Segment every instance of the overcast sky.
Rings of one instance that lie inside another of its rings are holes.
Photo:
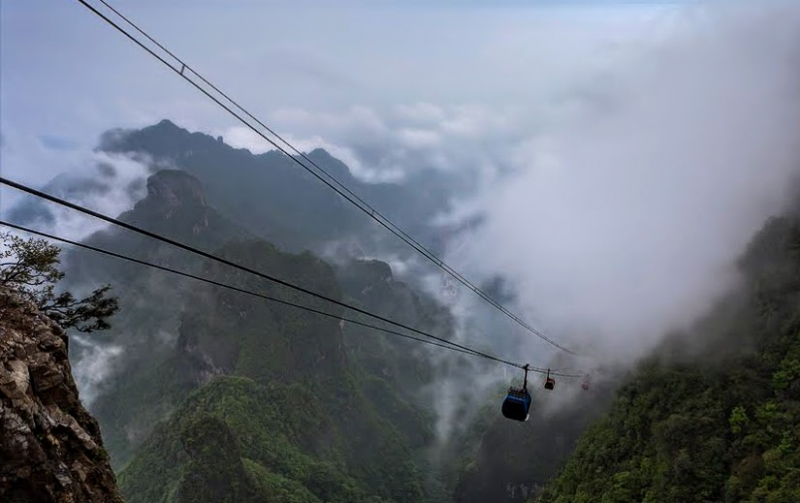
[[[586,2],[567,7],[524,6],[528,2],[397,2],[391,1],[329,2],[168,1],[114,1],[117,7],[254,112],[288,133],[310,136],[315,125],[297,125],[297,110],[310,114],[348,115],[357,106],[382,115],[394,107],[429,103],[441,107],[479,106],[492,109],[535,110],[625,51],[637,50],[637,41],[652,42],[655,30],[665,28],[674,5],[645,5]],[[0,114],[5,150],[25,151],[28,158],[36,147],[59,153],[93,145],[98,134],[109,127],[142,127],[166,117],[185,127],[209,131],[225,130],[235,122],[74,0],[5,0],[0,6],[1,65]],[[25,162],[12,155],[4,162],[5,173],[37,179],[59,170],[46,156]]]
[[[480,198],[460,201],[452,215],[431,216],[447,220],[478,212],[488,215],[487,225],[453,259],[476,274],[500,273],[515,279],[524,312],[557,329],[585,331],[587,327],[623,346],[646,331],[649,342],[671,325],[697,314],[727,283],[727,267],[764,218],[776,210],[798,164],[798,36],[800,30],[798,2],[687,2],[361,1],[335,2],[126,0],[113,3],[177,54],[302,147],[326,146],[366,179],[399,179],[413,168],[468,169],[486,180]],[[0,11],[0,110],[2,174],[38,184],[61,172],[88,170],[98,135],[110,127],[143,127],[167,117],[183,127],[224,135],[228,142],[258,151],[266,148],[226,115],[78,3],[70,0],[1,0]],[[520,173],[510,180],[498,180],[497,170],[511,167]],[[11,193],[1,192],[0,212]]]

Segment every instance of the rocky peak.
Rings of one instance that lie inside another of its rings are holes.
[[[214,215],[214,211],[206,202],[203,187],[200,181],[189,173],[178,170],[162,170],[149,177],[147,181],[147,196],[138,202],[126,218],[131,218],[137,223],[148,222],[150,226],[155,222],[168,225],[171,232],[188,230],[193,234],[201,234],[207,230]]]
[[[148,202],[167,209],[172,209],[181,206],[206,206],[203,190],[201,182],[191,175],[183,171],[177,170],[162,170],[149,177],[147,182]]]
[[[98,424],[81,404],[68,359],[67,336],[57,324],[41,313],[34,306],[7,289],[0,288],[0,501],[9,503],[90,502],[122,503],[106,452],[103,447]]]

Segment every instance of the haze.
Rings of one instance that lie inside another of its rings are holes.
[[[449,258],[469,276],[483,280],[499,274],[512,282],[521,314],[543,325],[552,336],[623,358],[642,353],[667,330],[689,322],[734,280],[731,264],[763,219],[779,209],[798,165],[800,9],[793,4],[643,3],[576,2],[568,5],[479,2],[457,3],[348,2],[335,8],[321,4],[184,2],[116,2],[119,8],[303,149],[322,146],[347,163],[363,180],[401,182],[413,170],[434,169],[460,173],[478,182],[479,191],[453,200],[450,213],[430,216],[432,222],[456,222],[481,214],[486,223],[467,237],[461,235]],[[93,149],[99,134],[111,127],[142,127],[166,118],[190,129],[222,135],[229,144],[262,152],[266,145],[74,2],[11,0],[0,5],[2,175],[40,185],[60,173],[89,173],[96,161]],[[118,195],[90,202],[108,213],[120,213],[134,202]],[[103,158],[134,178],[145,170],[129,160]],[[3,188],[0,212],[14,204],[17,195]],[[78,238],[93,229],[73,221],[67,229]],[[550,350],[531,338],[525,350]]]

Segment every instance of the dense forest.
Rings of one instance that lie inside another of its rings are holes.
[[[630,502],[675,503],[706,502],[789,503],[800,501],[800,290],[800,218],[796,211],[768,220],[738,262],[742,278],[740,287],[720,301],[712,312],[687,333],[674,335],[632,372],[618,392],[609,413],[588,428],[561,473],[536,501],[541,503]]]
[[[124,496],[128,502],[175,501],[438,501],[449,499],[460,473],[454,462],[468,449],[460,445],[442,462],[432,463],[436,420],[431,388],[441,375],[459,374],[462,356],[433,365],[428,348],[335,319],[343,311],[268,282],[191,256],[154,241],[112,228],[88,236],[87,243],[166,266],[194,272],[214,280],[330,312],[332,319],[214,287],[78,249],[65,253],[66,287],[79,288],[85,283],[115,284],[121,310],[111,330],[93,335],[94,343],[121,347],[124,356],[89,407],[98,419]],[[338,220],[342,202],[316,187],[314,180],[287,167],[279,157],[234,150],[217,139],[187,132],[166,121],[145,130],[108,133],[100,146],[107,151],[148,158],[152,169],[145,196],[119,218],[325,295],[449,338],[453,336],[454,322],[449,310],[418,288],[397,279],[386,262],[348,258],[330,264],[304,247],[319,250],[330,237],[323,232],[298,233],[310,220],[339,235],[371,236],[375,230],[362,221]],[[318,205],[315,211],[292,213],[280,198],[288,194],[266,176],[256,184],[219,184],[216,168],[229,165],[230,182],[264,168]],[[48,222],[48,208],[31,203],[18,207],[12,216],[19,222]],[[81,198],[75,191],[99,188],[61,178],[47,189]],[[347,170],[321,150],[311,154],[330,167]],[[259,211],[273,216],[282,209],[284,228],[259,217]],[[407,188],[378,185],[370,190],[393,193]],[[78,344],[73,350],[76,361],[89,349]],[[425,207],[425,193],[417,193],[417,207]]]
[[[173,502],[532,502],[547,503],[616,502],[800,502],[800,380],[800,216],[792,211],[767,222],[739,259],[740,283],[688,331],[668,336],[653,354],[624,374],[609,370],[578,398],[554,407],[547,392],[536,392],[529,423],[504,420],[498,410],[509,382],[497,380],[486,393],[473,390],[470,377],[487,369],[460,356],[434,357],[429,348],[336,319],[345,310],[112,227],[88,236],[86,243],[329,312],[334,318],[314,316],[296,309],[72,248],[64,254],[65,288],[113,284],[120,308],[110,328],[69,349],[75,362],[98,347],[117,347],[114,371],[94,388],[89,409],[98,420],[123,495],[128,503]],[[145,160],[151,166],[144,196],[120,219],[364,309],[452,339],[458,324],[448,308],[419,285],[403,281],[387,262],[364,257],[398,249],[376,238],[373,223],[348,213],[339,201],[272,153],[256,156],[209,136],[189,132],[167,121],[141,130],[108,132],[100,149]],[[443,197],[432,197],[446,181],[428,174],[402,185],[382,184],[362,187],[390,206],[411,205],[423,215],[441,208]],[[448,436],[439,431],[442,380],[460,383]],[[44,205],[28,201],[11,211],[12,220],[25,224],[53,222],[54,217]],[[80,192],[104,188],[61,178],[46,189],[80,198]],[[344,237],[360,252],[322,258],[333,237]],[[350,177],[347,167],[321,150],[309,154],[342,177]],[[310,208],[293,208],[286,197],[293,191],[312,203]],[[409,228],[435,235],[411,214]],[[280,183],[264,175],[247,184],[257,169],[278,177]],[[221,180],[216,170],[222,166],[228,175]]]

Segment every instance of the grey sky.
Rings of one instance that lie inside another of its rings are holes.
[[[671,7],[618,5],[554,8],[550,5],[530,7],[511,2],[455,6],[447,2],[427,4],[385,1],[337,2],[335,8],[324,2],[119,1],[113,4],[278,130],[298,141],[301,147],[324,146],[350,163],[364,178],[391,179],[403,171],[429,165],[463,165],[464,160],[486,167],[494,153],[486,150],[481,142],[448,141],[422,149],[409,149],[407,142],[420,138],[413,118],[402,111],[431,105],[446,109],[463,123],[483,118],[481,126],[493,136],[528,134],[503,128],[492,118],[503,109],[517,115],[537,115],[543,105],[619,54],[638,49],[625,40],[646,39]],[[75,1],[51,0],[5,0],[0,3],[0,127],[3,137],[0,168],[4,174],[31,183],[44,183],[57,173],[92,170],[92,150],[100,133],[112,127],[143,127],[167,117],[185,127],[234,138],[240,135],[235,121]],[[0,210],[19,196],[0,188]],[[263,150],[265,143],[247,138],[240,145]],[[462,113],[464,109],[480,108],[480,117]],[[446,147],[457,156],[437,153],[439,147]],[[128,201],[112,201],[111,212]]]
[[[313,112],[338,113],[355,105],[377,108],[423,102],[444,106],[471,104],[516,106],[541,99],[594,65],[595,56],[622,38],[641,36],[643,21],[662,9],[637,7],[589,8],[523,8],[514,5],[458,7],[442,4],[405,6],[402,2],[337,2],[336,9],[315,4],[297,7],[295,2],[120,2],[114,4],[262,117],[269,117],[278,109],[299,108]],[[0,123],[8,144],[46,137],[68,145],[91,145],[100,131],[114,126],[143,126],[167,116],[186,127],[210,130],[235,123],[76,2],[6,0],[0,6],[2,94]],[[33,169],[10,163],[9,170]],[[36,172],[50,171],[50,167],[36,166]]]

